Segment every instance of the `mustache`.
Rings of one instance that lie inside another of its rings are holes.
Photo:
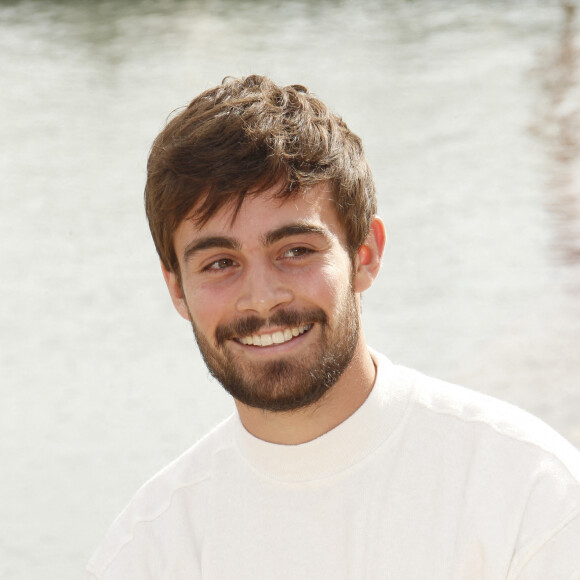
[[[222,346],[226,341],[235,338],[251,335],[266,327],[281,326],[294,327],[314,323],[319,323],[324,326],[328,324],[328,319],[326,314],[322,309],[317,308],[303,311],[289,310],[281,310],[275,313],[271,317],[265,318],[255,316],[251,316],[218,326],[215,332],[216,342],[218,346]]]

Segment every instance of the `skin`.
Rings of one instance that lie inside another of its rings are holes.
[[[293,361],[306,366],[314,364],[321,351],[324,331],[320,323],[314,322],[308,331],[287,342],[263,347],[243,344],[234,337],[225,338],[220,348],[215,331],[221,327],[236,328],[236,323],[254,317],[265,321],[281,310],[304,312],[321,309],[327,316],[330,335],[339,338],[347,307],[350,316],[357,317],[360,326],[360,294],[371,286],[379,271],[386,238],[384,225],[378,216],[373,219],[368,236],[352,261],[347,249],[345,234],[336,214],[332,197],[326,185],[322,184],[285,201],[274,199],[268,191],[246,199],[234,219],[231,207],[225,207],[199,229],[190,217],[180,224],[173,237],[181,273],[181,283],[176,273],[162,269],[173,303],[180,315],[193,324],[199,341],[200,336],[214,355],[226,361],[234,360],[241,373],[250,377],[275,360]],[[296,444],[312,440],[337,426],[355,412],[366,399],[374,384],[376,369],[361,330],[355,344],[352,359],[332,387],[314,404],[288,411],[273,411],[257,408],[234,399],[243,425],[254,436],[273,443]],[[262,327],[252,334],[262,335],[284,330],[284,325]]]

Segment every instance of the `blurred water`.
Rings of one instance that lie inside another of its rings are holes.
[[[579,10],[554,2],[369,1],[274,2],[219,0],[52,1],[0,1],[0,176],[0,387],[2,392],[0,447],[0,579],[26,580],[33,578],[75,579],[109,523],[143,481],[189,445],[232,408],[228,398],[208,378],[185,323],[172,312],[145,223],[141,201],[147,150],[169,112],[228,74],[266,73],[280,83],[305,83],[335,109],[364,140],[377,179],[382,214],[389,229],[389,247],[381,278],[364,299],[365,327],[369,342],[399,362],[507,399],[535,412],[580,446],[579,408],[580,276]]]

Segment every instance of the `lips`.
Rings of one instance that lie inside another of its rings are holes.
[[[262,347],[274,344],[281,344],[287,342],[309,330],[312,326],[312,324],[307,324],[276,331],[272,333],[254,334],[234,339],[245,345],[261,346]]]

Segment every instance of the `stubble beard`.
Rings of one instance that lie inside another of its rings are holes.
[[[360,331],[359,313],[354,292],[350,285],[338,310],[332,328],[325,312],[318,308],[305,311],[281,310],[268,319],[252,317],[217,327],[214,345],[196,327],[191,316],[193,331],[202,356],[212,376],[218,380],[228,393],[240,402],[251,407],[278,412],[295,410],[315,404],[329,391],[350,364],[358,343]],[[268,326],[294,327],[308,324],[315,324],[309,332],[318,332],[319,341],[304,355],[297,357],[289,355],[270,361],[250,363],[231,351],[228,344],[232,338],[246,336]]]

